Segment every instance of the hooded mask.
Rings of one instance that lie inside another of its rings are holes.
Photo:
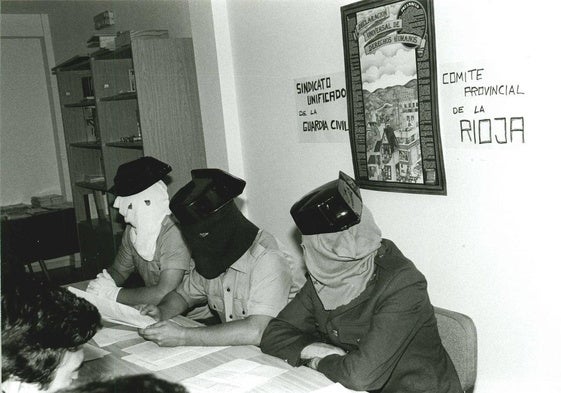
[[[130,235],[130,239],[135,249],[142,258],[148,261],[152,261],[155,253],[157,239],[161,229],[161,225],[166,216],[170,215],[169,204],[169,197],[167,191],[167,186],[161,180],[144,190],[136,194],[129,196],[120,196],[116,197],[113,207],[118,208],[120,213],[124,218],[125,222],[131,225]]]
[[[117,208],[127,224],[131,224],[130,239],[134,247],[141,257],[149,262],[153,260],[156,247],[156,243],[164,218],[171,213],[169,209],[169,198],[166,184],[162,181],[171,170],[171,166],[150,156],[145,156],[138,159],[127,162],[118,167],[114,180],[114,184],[108,191],[116,195],[113,207]]]
[[[381,243],[381,232],[368,209],[363,205],[361,221],[348,229],[339,232],[308,235],[302,235],[302,244],[306,266],[311,276],[316,291],[326,310],[332,310],[340,306],[345,305],[361,294],[374,274],[375,268],[374,261]]]
[[[192,171],[192,181],[178,191],[172,198],[170,204],[170,209],[179,221],[184,236],[191,251],[197,272],[207,279],[214,279],[223,273],[245,253],[253,243],[258,232],[258,228],[243,216],[232,199],[242,193],[246,182],[218,169],[197,169]]]

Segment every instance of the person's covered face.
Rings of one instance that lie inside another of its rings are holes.
[[[326,310],[332,310],[343,304],[347,304],[363,291],[374,272],[375,266],[374,259],[381,244],[381,232],[367,207],[363,207],[361,221],[357,224],[347,229],[338,232],[307,235],[302,235],[302,244],[304,261],[318,295]]]
[[[66,351],[60,364],[56,370],[54,378],[46,392],[54,392],[58,390],[69,386],[75,378],[76,380],[78,376],[78,371],[84,359],[84,353],[82,347],[76,351]]]
[[[253,242],[259,229],[242,215],[232,200],[218,212],[208,217],[204,220],[194,225],[183,226],[183,233],[192,254],[197,272],[207,279],[214,279],[223,273],[247,251]]]
[[[141,192],[130,196],[117,196],[114,202],[113,207],[118,209],[120,214],[124,217],[125,222],[130,224],[137,229],[141,225],[145,218],[150,219],[154,212],[159,215],[160,210],[167,210],[169,202],[166,186],[163,182],[159,181]]]

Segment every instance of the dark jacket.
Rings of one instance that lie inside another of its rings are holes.
[[[309,278],[299,293],[266,328],[261,341],[262,352],[282,358],[294,366],[301,364],[300,353],[304,347],[314,342],[325,342],[342,348],[348,352],[345,356],[328,355],[319,362],[318,370],[332,380],[340,383],[350,389],[389,392],[461,392],[461,386],[455,369],[441,342],[433,309],[428,296],[426,279],[391,241],[384,239],[375,261],[376,265],[375,274],[363,292],[349,303],[330,311],[325,310]]]

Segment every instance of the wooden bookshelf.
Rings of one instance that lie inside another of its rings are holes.
[[[123,230],[123,222],[116,209],[111,207],[115,197],[106,191],[113,185],[113,180],[119,166],[124,163],[145,156],[152,156],[172,166],[172,182],[167,186],[170,196],[190,180],[191,169],[206,167],[206,160],[196,78],[192,40],[185,38],[171,38],[166,39],[132,40],[131,45],[113,50],[102,49],[88,56],[75,56],[53,68],[53,73],[57,76],[70,174],[82,259],[85,265],[95,266],[92,270],[111,263],[119,246],[120,236]],[[91,208],[86,205],[84,197],[95,192],[101,193],[108,207],[108,216],[92,219]],[[99,140],[90,142],[84,108],[96,108],[89,120],[95,123],[95,134]],[[90,78],[95,97],[91,98],[84,93],[85,78]],[[100,182],[83,181],[91,174],[102,174],[106,181]],[[128,142],[122,141],[140,134],[142,141]],[[135,79],[131,83],[131,74]]]

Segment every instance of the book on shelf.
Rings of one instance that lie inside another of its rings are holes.
[[[108,219],[109,213],[109,209],[105,192],[95,190],[93,193],[84,194],[84,202],[86,213],[87,220],[91,223],[94,220],[98,220],[103,221]]]
[[[85,174],[83,177],[83,181],[89,183],[96,183],[105,182],[105,177],[104,175],[96,174]]]

